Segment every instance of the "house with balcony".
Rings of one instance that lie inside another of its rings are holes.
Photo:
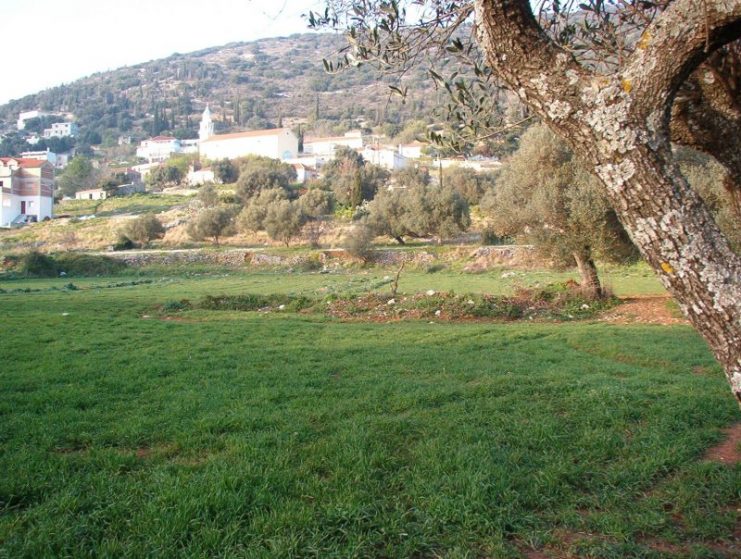
[[[0,225],[7,227],[20,224],[39,221],[53,216],[54,168],[50,162],[42,160],[18,158],[0,158]]]
[[[181,153],[182,149],[181,141],[175,137],[167,136],[158,136],[141,142],[136,152],[137,157],[147,160],[149,164],[165,162],[171,155]]]
[[[43,135],[44,139],[70,137],[75,137],[79,135],[79,128],[77,124],[73,122],[62,122],[58,123],[53,123],[50,128],[44,130]]]

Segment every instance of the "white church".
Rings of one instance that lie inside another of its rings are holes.
[[[257,130],[227,134],[215,135],[210,109],[207,105],[201,120],[199,134],[199,150],[201,158],[214,161],[226,158],[232,159],[250,155],[258,155],[283,160],[296,158],[298,154],[298,138],[290,129],[284,128]]]

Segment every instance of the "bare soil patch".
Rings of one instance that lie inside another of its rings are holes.
[[[601,316],[600,321],[622,324],[654,324],[665,325],[690,324],[685,318],[675,315],[667,305],[672,299],[668,296],[651,296],[649,297],[634,297],[622,299],[619,306],[607,312]]]
[[[741,421],[730,427],[723,430],[724,438],[722,442],[708,450],[705,456],[705,460],[713,461],[729,465],[741,463],[741,430]]]

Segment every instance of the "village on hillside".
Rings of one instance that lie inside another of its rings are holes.
[[[119,180],[115,188],[96,186],[65,194],[67,198],[98,200],[113,196],[147,192],[148,178],[153,170],[163,168],[172,157],[187,156],[190,162],[185,177],[164,190],[169,193],[192,194],[194,189],[206,184],[219,184],[220,180],[211,167],[211,163],[253,156],[267,157],[291,165],[295,171],[297,184],[303,184],[322,176],[322,169],[334,156],[339,147],[355,151],[364,161],[391,172],[422,166],[433,170],[457,167],[483,172],[497,170],[501,164],[497,157],[449,158],[436,156],[434,147],[419,140],[404,144],[390,145],[387,138],[360,129],[352,130],[338,136],[309,136],[299,129],[299,134],[288,128],[276,128],[217,134],[208,104],[201,115],[198,139],[179,139],[173,136],[161,135],[142,140],[136,149],[136,162],[123,162],[94,160],[94,165],[105,165],[108,174],[101,181]],[[47,147],[45,150],[21,152],[19,157],[1,157],[2,215],[0,226],[13,227],[54,218],[54,201],[64,197],[54,188],[55,174],[63,173],[77,153],[74,147],[58,154]],[[73,139],[81,134],[71,115],[57,115],[39,110],[20,112],[17,123],[17,130],[29,144],[34,145],[45,139]],[[40,135],[33,132],[25,134],[26,122],[32,119],[56,119],[63,116],[64,122],[55,122]],[[130,143],[130,138],[121,137],[120,144]]]
[[[0,104],[0,558],[489,559],[741,559],[741,0],[290,0],[142,2],[9,2],[2,13],[8,53]],[[55,70],[86,76],[65,84]]]

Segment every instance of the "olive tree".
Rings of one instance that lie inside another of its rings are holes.
[[[251,199],[236,218],[237,226],[240,231],[266,231],[271,239],[279,241],[289,246],[291,240],[299,234],[306,219],[299,200],[293,201],[288,200],[284,190],[277,188],[262,191]]]
[[[101,171],[95,167],[90,159],[84,156],[78,155],[71,160],[69,164],[58,178],[58,185],[59,191],[62,195],[73,197],[77,191],[94,188],[100,180],[101,175]]]
[[[224,158],[212,163],[211,167],[214,173],[216,180],[222,184],[230,184],[236,182],[239,177],[239,169],[229,158]]]
[[[165,233],[165,229],[162,223],[154,214],[148,213],[140,216],[128,222],[123,228],[121,234],[132,241],[145,245],[152,241],[163,237]]]
[[[218,206],[220,202],[219,194],[215,187],[209,183],[200,188],[196,197],[201,206],[205,208],[210,208]]]
[[[285,191],[279,188],[261,190],[257,195],[253,196],[238,215],[236,220],[237,226],[240,231],[259,231],[264,229],[264,224],[268,209],[273,204],[287,199]]]
[[[244,204],[253,196],[262,190],[280,188],[287,190],[296,179],[296,170],[290,165],[268,157],[254,156],[243,159],[240,167],[235,194],[240,201]]]
[[[487,88],[475,89],[484,81],[508,88],[572,148],[601,182],[611,204],[630,237],[697,330],[703,336],[724,369],[734,397],[741,405],[741,260],[717,224],[710,209],[680,171],[672,151],[671,138],[678,135],[678,121],[691,115],[690,140],[731,170],[740,159],[738,95],[741,73],[728,71],[738,68],[738,44],[727,46],[741,36],[741,0],[674,0],[605,2],[590,0],[577,3],[586,15],[579,20],[562,7],[575,6],[573,2],[540,2],[548,7],[539,24],[529,0],[469,0],[438,2],[364,0],[335,3],[320,17],[310,13],[310,23],[340,26],[349,21],[351,43],[343,61],[349,65],[376,60],[387,67],[419,65],[423,60],[436,60],[430,49],[435,46],[469,59],[477,79],[473,92],[457,78],[430,74],[464,102],[457,111],[468,128],[475,131],[477,120],[490,124],[494,99]],[[735,172],[726,188],[737,196],[740,172]],[[683,103],[682,94],[694,84],[695,102]],[[634,41],[625,32],[626,28],[637,30]]]
[[[323,171],[325,187],[333,192],[336,200],[339,204],[349,207],[358,207],[363,201],[372,200],[378,189],[388,178],[389,174],[383,168],[366,162],[361,155],[350,148],[340,146],[335,152],[334,158],[323,167]]]
[[[404,237],[434,237],[440,244],[444,238],[453,236],[467,229],[470,225],[470,215],[468,205],[463,197],[451,187],[434,184],[417,183],[406,187],[382,190],[367,207],[366,225],[377,235],[388,235],[404,245]]]
[[[537,125],[528,129],[522,138],[519,150],[507,161],[500,174],[496,189],[489,192],[482,203],[482,209],[491,216],[494,231],[498,236],[518,238],[532,244],[544,255],[559,265],[576,265],[580,273],[582,288],[593,296],[601,296],[602,289],[594,260],[596,256],[609,261],[622,261],[635,256],[635,250],[609,204],[597,179],[588,173],[565,144],[545,126]]]
[[[496,181],[496,174],[492,172],[478,172],[472,169],[461,167],[453,167],[443,172],[443,182],[453,188],[463,196],[469,204],[474,205],[479,204],[483,196],[492,190]]]
[[[219,246],[219,239],[232,233],[232,228],[234,217],[234,209],[225,206],[207,208],[199,212],[195,217],[188,225],[187,231],[190,237],[195,240],[202,240],[206,238],[212,238],[215,245]]]
[[[280,200],[268,206],[264,222],[265,231],[267,232],[271,239],[282,242],[288,247],[291,240],[299,234],[304,223],[304,218],[298,201]]]

